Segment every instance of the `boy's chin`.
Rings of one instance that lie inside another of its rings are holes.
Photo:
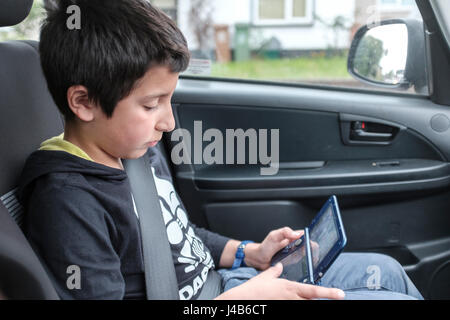
[[[126,155],[127,156],[122,157],[122,159],[137,159],[142,157],[143,156],[144,156],[148,149],[138,149],[140,150],[136,150],[136,151]]]

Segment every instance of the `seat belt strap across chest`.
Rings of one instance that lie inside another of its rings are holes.
[[[129,179],[139,218],[142,241],[145,273],[146,292],[148,300],[179,300],[178,285],[170,246],[167,235],[165,224],[163,220],[160,204],[148,156],[146,153],[144,156],[138,159],[133,159],[123,160],[123,164]]]

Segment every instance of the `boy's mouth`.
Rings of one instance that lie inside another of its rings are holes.
[[[156,146],[159,141],[160,140],[155,140],[157,141],[153,141],[148,143],[147,144],[148,147],[152,147]]]

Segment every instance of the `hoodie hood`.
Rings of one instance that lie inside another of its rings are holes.
[[[48,140],[41,144],[41,149],[34,152],[27,159],[21,174],[18,190],[18,197],[20,202],[26,203],[30,194],[33,189],[34,182],[38,179],[48,174],[59,173],[79,173],[86,176],[94,176],[99,179],[106,180],[113,182],[122,181],[127,178],[126,172],[122,170],[110,167],[91,161],[89,157],[80,149],[69,142],[62,140],[62,135]]]

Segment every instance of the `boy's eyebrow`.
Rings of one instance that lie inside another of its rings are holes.
[[[160,93],[156,93],[145,96],[140,99],[140,101],[147,101],[160,97],[168,95],[168,93],[162,92]]]

